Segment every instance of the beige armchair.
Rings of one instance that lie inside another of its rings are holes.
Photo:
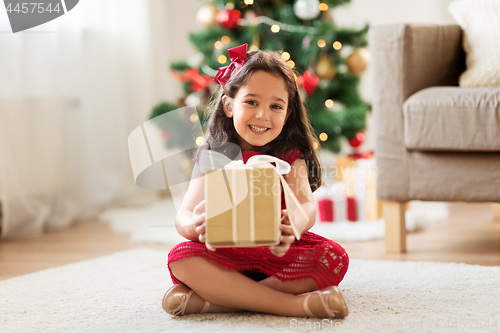
[[[378,170],[377,197],[384,202],[384,215],[386,222],[386,252],[401,252],[406,250],[406,234],[404,212],[405,203],[410,200],[484,202],[500,202],[500,87],[462,88],[458,86],[458,78],[465,68],[465,56],[462,47],[462,31],[458,25],[401,24],[376,27],[369,32],[370,48],[373,56],[374,86],[373,111],[376,125],[376,144],[375,153]],[[496,215],[500,216],[498,205],[494,210]]]

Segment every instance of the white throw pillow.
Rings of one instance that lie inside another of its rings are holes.
[[[463,47],[466,54],[466,70],[461,76],[459,81],[460,87],[500,86],[500,0],[455,0],[448,5],[449,12],[464,31]]]

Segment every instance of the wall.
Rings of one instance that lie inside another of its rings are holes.
[[[177,60],[186,59],[198,53],[196,49],[190,42],[188,38],[189,33],[202,30],[204,27],[196,21],[196,12],[205,2],[198,0],[184,0],[182,1],[165,1],[166,10],[167,12],[165,24],[166,38],[166,42],[164,64],[160,69],[165,71],[165,75],[167,78],[167,90],[166,95],[169,101],[173,101],[183,95],[181,84],[170,73],[169,69],[170,63]],[[152,0],[162,2],[165,0]]]

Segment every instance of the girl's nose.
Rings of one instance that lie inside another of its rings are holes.
[[[258,119],[267,120],[268,120],[269,116],[268,110],[264,107],[262,107],[257,110],[256,118],[257,117]]]

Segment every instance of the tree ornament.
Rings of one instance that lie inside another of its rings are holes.
[[[303,20],[311,20],[317,18],[321,11],[319,7],[319,0],[297,0],[294,5],[294,12],[296,16]]]
[[[362,133],[360,132],[356,134],[355,137],[354,137],[349,140],[349,144],[354,148],[358,147],[363,143],[365,139],[365,135]]]
[[[334,22],[334,17],[331,10],[326,10],[328,11],[322,11],[320,17],[321,20],[329,22]]]
[[[371,56],[367,49],[362,48],[358,48],[348,57],[347,61],[347,65],[350,73],[355,76],[359,76],[365,71],[371,60]]]
[[[297,83],[301,86],[302,86],[308,96],[310,96],[313,94],[317,87],[319,82],[319,78],[308,70],[304,72],[304,75],[298,77],[297,79]]]
[[[251,21],[254,21],[258,16],[255,11],[251,10],[246,10],[244,15],[244,19]]]
[[[318,76],[319,78],[324,79],[331,80],[335,76],[337,72],[332,60],[326,56],[320,56],[317,63],[315,68],[315,72]]]
[[[226,28],[230,30],[235,28],[237,25],[241,17],[241,15],[240,11],[236,10],[229,10],[225,9],[218,12],[217,17],[217,22]]]
[[[191,93],[186,97],[185,102],[186,105],[194,105],[197,107],[201,107],[201,99],[197,93]]]
[[[217,19],[216,19],[218,12],[218,10],[216,6],[212,3],[207,3],[199,8],[196,14],[196,18],[197,22],[198,22],[206,27],[208,27],[216,24],[217,23]]]
[[[204,57],[203,53],[200,52],[188,58],[187,61],[188,65],[194,68],[198,68],[202,66],[203,65]]]
[[[308,35],[304,37],[302,41],[302,48],[307,49],[309,46],[313,38],[311,35]]]

